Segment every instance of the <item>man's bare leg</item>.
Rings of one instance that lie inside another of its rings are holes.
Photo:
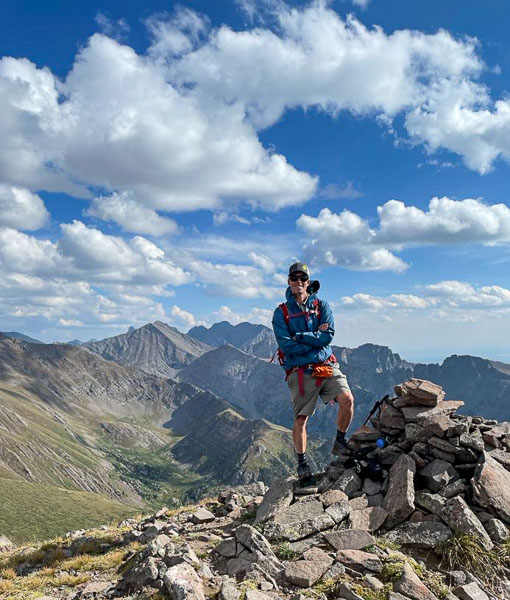
[[[295,418],[293,429],[293,440],[296,451],[299,455],[306,452],[307,435],[306,434],[306,424],[309,416],[304,415],[300,415]]]
[[[341,455],[348,451],[348,448],[345,439],[345,435],[352,421],[353,417],[354,398],[350,391],[344,391],[335,398],[336,402],[338,403],[337,424],[337,433],[333,448],[331,453],[335,456]]]
[[[337,429],[344,433],[348,430],[353,418],[354,400],[352,393],[345,390],[342,394],[338,395],[335,399],[338,404],[337,423]]]
[[[304,415],[300,415],[295,418],[293,429],[293,440],[298,459],[298,475],[301,485],[307,486],[316,484],[312,476],[311,470],[306,457],[306,441],[307,443],[306,426],[308,416]]]

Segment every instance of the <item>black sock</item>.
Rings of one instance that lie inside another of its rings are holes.
[[[307,462],[307,457],[305,452],[301,453],[299,453],[297,452],[298,463],[299,465],[306,464]]]
[[[338,441],[345,442],[345,432],[343,432],[337,429],[337,433],[336,438]]]

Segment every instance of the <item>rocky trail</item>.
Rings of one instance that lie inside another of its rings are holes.
[[[349,441],[357,461],[339,461],[317,476],[317,487],[302,489],[292,477],[274,482],[268,489],[262,482],[228,489],[196,506],[173,511],[163,507],[158,513],[101,530],[71,532],[62,539],[38,546],[15,548],[3,539],[4,554],[0,554],[0,598],[67,598],[75,600],[94,598],[149,598],[243,600],[335,600],[500,600],[510,599],[510,423],[456,414],[463,402],[445,399],[443,389],[428,381],[412,379],[395,387],[396,396],[385,400],[369,425],[359,429]]]

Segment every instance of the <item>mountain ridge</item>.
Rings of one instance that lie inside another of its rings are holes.
[[[160,321],[156,321],[133,330],[130,329],[127,333],[94,342],[87,342],[82,345],[105,358],[126,366],[136,367],[148,373],[171,377],[180,369],[211,348],[204,343],[187,336],[176,329]]]

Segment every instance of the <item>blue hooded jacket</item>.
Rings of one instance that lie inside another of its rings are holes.
[[[289,370],[291,367],[323,362],[331,356],[332,352],[330,345],[335,332],[333,315],[328,303],[320,299],[320,323],[315,312],[309,314],[308,318],[304,315],[290,318],[287,326],[281,307],[277,307],[274,312],[272,322],[274,333],[279,347],[285,355],[283,367]],[[286,292],[286,298],[289,315],[303,312],[296,302],[289,286]],[[313,303],[317,297],[314,293],[308,297],[305,310],[309,311],[314,308]],[[328,323],[328,328],[324,331],[319,331],[319,325]],[[291,339],[296,336],[296,340]]]

